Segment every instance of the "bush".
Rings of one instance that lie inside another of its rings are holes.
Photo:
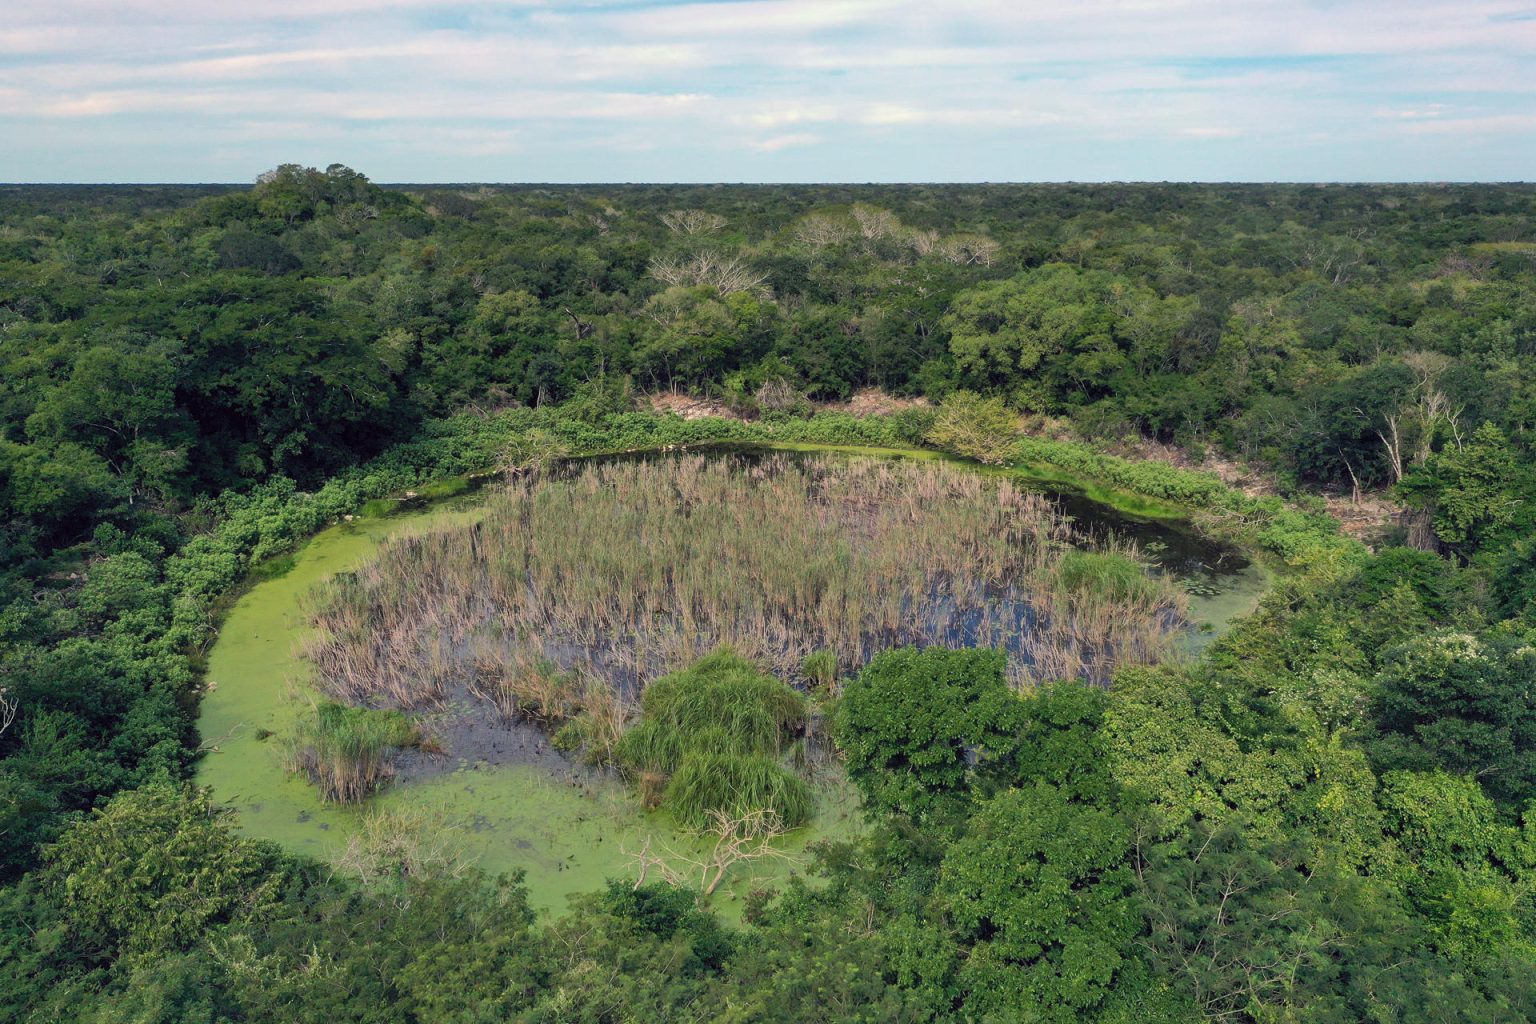
[[[625,734],[616,747],[617,760],[632,771],[676,772],[687,754],[702,751],[747,755],[778,756],[786,736],[803,727],[806,711],[805,698],[785,684],[761,672],[757,665],[723,646],[685,670],[658,679],[647,687],[642,697],[642,722]]]
[[[939,826],[964,814],[972,804],[974,784],[1008,776],[1025,716],[1025,705],[1009,687],[1005,677],[1006,661],[1003,651],[900,648],[877,654],[856,678],[847,681],[835,712],[834,739],[845,755],[848,772],[872,814],[895,813]]]
[[[944,399],[926,439],[939,449],[987,464],[1000,465],[1009,461],[1012,445],[1018,434],[1018,421],[999,398],[985,398],[970,391],[957,391]]]

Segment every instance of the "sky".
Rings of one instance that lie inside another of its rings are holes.
[[[381,182],[802,181],[1408,181],[1536,179],[1536,0],[739,0],[679,3],[630,0],[0,0],[0,181],[246,182],[279,163],[346,164]]]

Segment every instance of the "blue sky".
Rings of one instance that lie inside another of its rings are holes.
[[[0,181],[248,181],[276,163],[346,163],[381,181],[1536,180],[1536,0],[925,0],[732,0],[728,2],[363,0],[7,0],[0,33]]]

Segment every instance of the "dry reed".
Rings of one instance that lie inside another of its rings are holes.
[[[1097,547],[1106,563],[1086,567],[1069,563],[1082,540],[1047,498],[943,463],[825,457],[691,455],[599,463],[576,463],[512,481],[478,524],[427,530],[394,538],[356,572],[340,575],[311,594],[308,608],[319,635],[305,647],[324,693],[342,702],[409,709],[438,705],[464,689],[501,711],[553,723],[595,713],[615,740],[638,685],[726,643],[796,680],[809,657],[820,678],[827,664],[855,669],[880,649],[901,644],[1004,647],[1018,682],[1074,677],[1105,683],[1115,665],[1165,657],[1183,623],[1183,596],[1171,582],[1143,574],[1134,548],[1112,544]]]

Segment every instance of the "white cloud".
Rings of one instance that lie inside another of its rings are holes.
[[[284,139],[356,138],[381,147],[388,134],[430,140],[444,160],[526,154],[675,153],[678,170],[692,172],[702,154],[727,163],[742,153],[826,159],[909,140],[911,152],[1061,152],[1140,147],[1150,168],[1168,151],[1207,140],[1275,147],[1286,143],[1367,147],[1438,136],[1510,132],[1515,150],[1536,145],[1527,109],[1536,87],[1536,20],[1522,17],[1528,0],[1335,0],[1084,0],[1068,4],[1038,0],[751,0],[634,6],[549,0],[487,6],[456,0],[270,0],[237,6],[178,0],[19,0],[0,33],[0,119],[7,119],[12,162],[67,149],[61,141],[125,124],[144,151],[217,126],[224,149],[234,151],[243,132],[254,155]]]
[[[791,133],[778,135],[754,141],[750,141],[746,144],[752,149],[761,152],[770,153],[792,147],[815,145],[822,141],[822,137],[818,135],[809,133]]]

